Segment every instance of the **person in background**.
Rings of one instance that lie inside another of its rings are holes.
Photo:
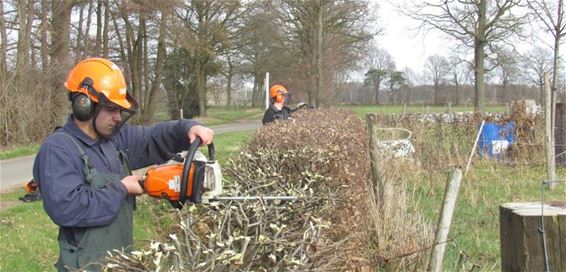
[[[268,108],[264,114],[262,121],[263,125],[270,123],[276,120],[285,120],[290,118],[292,110],[288,107],[287,107],[285,103],[288,95],[288,91],[284,86],[280,84],[275,84],[270,89],[270,94],[271,102]]]
[[[102,270],[108,251],[119,250],[131,251],[133,242],[133,213],[135,209],[135,196],[145,193],[139,182],[144,177],[131,174],[131,169],[137,169],[168,160],[170,155],[189,148],[189,143],[199,137],[204,145],[211,144],[213,137],[213,131],[192,120],[182,120],[163,122],[150,127],[127,125],[127,120],[138,111],[138,103],[127,91],[125,80],[121,71],[113,62],[102,58],[90,58],[80,62],[71,70],[65,83],[71,105],[72,112],[63,127],[56,130],[44,140],[36,157],[33,169],[33,175],[43,198],[43,205],[46,212],[55,224],[59,226],[58,242],[60,252],[58,261],[55,265],[58,271],[81,270],[95,271]]]

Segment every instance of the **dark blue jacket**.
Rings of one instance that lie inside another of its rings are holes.
[[[36,157],[33,169],[34,180],[38,181],[43,200],[44,209],[55,223],[63,228],[65,234],[78,239],[85,227],[89,227],[106,225],[113,221],[118,214],[122,200],[127,196],[127,191],[124,185],[119,182],[114,183],[97,190],[93,190],[85,183],[84,166],[83,162],[80,158],[80,152],[72,141],[64,135],[58,134],[63,132],[73,136],[82,147],[88,156],[92,165],[101,173],[110,172],[120,174],[124,171],[116,150],[122,150],[127,156],[131,169],[137,169],[168,160],[172,154],[188,149],[189,144],[188,132],[191,127],[200,123],[191,120],[171,121],[161,123],[151,127],[134,126],[125,124],[116,135],[109,139],[95,140],[88,136],[74,124],[73,117],[69,117],[64,127],[47,137],[43,143]]]

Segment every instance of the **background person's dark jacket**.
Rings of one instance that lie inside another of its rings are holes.
[[[286,106],[283,106],[281,110],[279,110],[272,104],[271,104],[264,114],[262,121],[263,125],[272,122],[276,120],[282,120],[289,119],[291,116],[291,112],[292,112],[290,108]]]

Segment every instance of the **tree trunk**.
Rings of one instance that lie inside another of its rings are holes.
[[[322,82],[323,74],[322,58],[323,42],[323,1],[318,1],[317,27],[316,30],[317,35],[316,42],[317,41],[315,55],[316,53],[316,85],[314,93],[314,97],[315,107],[319,107],[320,102],[320,98],[319,98],[321,91],[323,87],[323,80]]]
[[[102,42],[103,46],[103,51],[102,55],[104,58],[108,58],[109,54],[109,35],[108,37],[109,25],[110,16],[109,7],[109,0],[105,0],[107,1],[104,1],[104,25]]]
[[[140,19],[139,23],[137,36],[133,45],[131,60],[132,68],[131,66],[132,71],[131,75],[134,88],[133,87],[135,98],[136,96],[139,101],[143,101],[143,87],[144,89],[143,80],[143,61],[144,43],[143,43],[145,28],[145,20],[140,14]],[[146,106],[142,104],[140,106],[142,109]],[[133,30],[131,33],[133,39]]]
[[[7,65],[6,61],[7,53],[7,34],[5,22],[4,17],[3,1],[1,0],[0,1],[0,55],[0,81],[3,83],[7,72]]]
[[[61,95],[61,88],[67,73],[72,65],[69,55],[70,26],[72,9],[76,1],[60,0],[51,0],[52,13],[51,16],[52,20],[51,25],[51,60],[50,67],[57,67],[56,69],[52,69],[50,75],[51,87],[50,94],[46,95],[48,103],[52,112],[45,112],[50,116],[46,122],[52,124],[56,124],[61,122],[62,113],[61,109],[66,108],[64,105],[67,96]]]
[[[51,42],[52,42],[51,47],[52,51],[51,58],[53,64],[60,64],[66,62],[69,56],[70,25],[71,13],[73,7],[75,3],[74,1],[62,0],[51,0],[52,7]],[[60,81],[56,83],[59,85]]]
[[[434,105],[436,105],[440,104],[438,100],[438,90],[439,88],[438,83],[435,82],[434,85]]]
[[[87,18],[86,27],[83,37],[84,38],[83,43],[83,48],[80,52],[80,59],[82,59],[86,57],[87,56],[91,56],[90,45],[89,36],[91,24],[92,13],[94,8],[92,2],[90,2],[88,8]]]
[[[153,118],[155,106],[155,94],[159,91],[161,84],[161,76],[163,69],[165,60],[166,48],[165,48],[167,25],[167,15],[162,12],[161,20],[159,28],[159,33],[157,50],[157,54],[155,62],[155,77],[148,95],[146,95],[146,100],[144,109],[142,112],[143,117],[142,118],[143,122],[148,122]]]
[[[83,52],[84,54],[84,50],[85,49],[81,48],[81,42],[85,43],[85,39],[83,36],[83,31],[84,11],[84,5],[80,5],[79,12],[79,17],[77,34],[74,52],[75,54],[75,64],[76,62],[77,64],[82,57]]]
[[[41,40],[40,51],[42,66],[42,70],[46,73],[49,67],[49,50],[48,37],[49,13],[48,4],[48,0],[42,0],[42,4],[41,21],[39,28],[40,28],[40,38]]]
[[[111,19],[113,23],[117,38],[119,46],[119,51],[121,59],[124,64],[128,63],[128,55],[126,52],[126,45],[124,44],[124,40],[122,37],[115,15],[111,15]],[[129,65],[125,65],[124,70],[124,77],[125,75],[126,84],[131,87],[129,78],[130,72]]]
[[[474,69],[475,81],[475,112],[483,114],[485,111],[485,84],[484,80],[485,72],[484,66],[485,54],[484,49],[486,41],[485,42],[486,34],[486,28],[487,0],[480,0],[479,7],[479,13],[477,32],[474,39],[474,55],[475,65]]]
[[[26,6],[26,1],[18,1],[18,13],[20,29],[18,33],[18,37],[16,61],[16,69],[17,73],[21,75],[25,74],[30,64],[31,38],[31,28],[33,20],[33,5],[34,1],[29,0]]]
[[[232,105],[232,85],[233,71],[233,67],[232,62],[230,57],[228,57],[228,62],[227,81],[227,85],[226,89],[227,95],[227,102],[226,106],[229,107]]]
[[[121,16],[124,22],[126,30],[125,36],[126,40],[125,46],[129,69],[127,76],[130,80],[131,90],[135,98],[139,101],[143,101],[142,90],[141,92],[142,84],[142,70],[143,32],[145,21],[140,13],[139,30],[136,38],[132,25],[126,12],[122,6],[120,9]],[[141,117],[135,117],[134,122],[138,122]],[[140,108],[143,109],[143,102]]]
[[[258,102],[256,102],[260,99],[258,97],[259,95],[258,88],[259,82],[258,77],[256,74],[254,77],[254,83],[252,91],[252,107],[256,107],[258,106]]]
[[[407,105],[411,105],[411,101],[412,87],[407,87],[407,93],[405,103]]]
[[[227,94],[227,107],[230,107],[232,104],[232,77],[234,77],[230,74],[227,79],[227,88],[226,86]]]
[[[454,103],[455,105],[459,105],[460,104],[459,85],[458,75],[456,74],[454,74],[455,92],[455,99]]]
[[[196,79],[196,85],[198,104],[198,115],[201,116],[206,116],[206,76],[204,67],[204,63],[197,57],[196,66],[195,65]]]
[[[142,61],[142,77],[143,83],[142,94],[145,100],[149,96],[151,86],[150,81],[149,70],[150,72],[149,64],[148,41],[148,37],[146,21],[144,18],[143,23],[143,30],[140,25],[140,31],[142,34],[142,38],[143,52],[139,52],[142,54],[139,59]],[[144,108],[148,105],[144,102]]]
[[[97,2],[96,23],[97,27],[96,36],[95,46],[93,51],[93,55],[96,56],[100,56],[101,51],[102,37],[102,10],[103,2],[102,0],[98,0]]]
[[[376,84],[375,85],[375,95],[374,102],[377,106],[378,105],[380,104],[379,97],[379,87],[381,84],[381,80],[378,79]]]

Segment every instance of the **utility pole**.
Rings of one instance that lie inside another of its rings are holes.
[[[269,79],[269,72],[266,72],[265,81],[265,109],[267,110],[269,107],[269,98],[270,100],[269,93],[269,86],[270,88]]]

